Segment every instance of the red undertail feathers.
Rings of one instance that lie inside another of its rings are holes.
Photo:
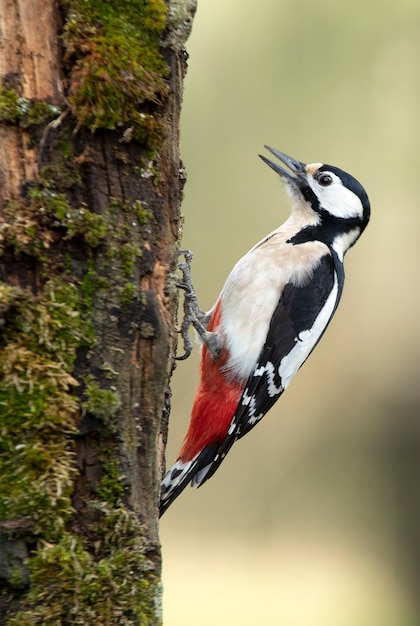
[[[193,407],[189,429],[185,438],[179,457],[181,461],[186,462],[198,454],[206,445],[223,441],[235,412],[244,387],[244,382],[227,379],[223,372],[223,368],[228,360],[228,350],[224,347],[219,357],[214,361],[207,349],[203,344],[200,370],[201,376]],[[216,331],[220,325],[221,315],[221,305],[219,300],[208,324],[207,331]]]

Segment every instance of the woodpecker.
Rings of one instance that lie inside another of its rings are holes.
[[[304,164],[275,149],[265,146],[283,165],[260,155],[261,159],[281,177],[293,202],[292,212],[287,221],[254,246],[233,268],[213,308],[207,314],[199,309],[190,278],[188,263],[183,265],[187,308],[186,328],[192,323],[202,342],[200,373],[201,377],[192,410],[190,425],[178,458],[163,478],[160,509],[161,515],[187,485],[200,486],[214,474],[235,442],[251,430],[273,406],[322,337],[340,301],[344,280],[343,258],[346,252],[357,240],[367,225],[370,217],[370,204],[366,191],[354,177],[336,167],[320,163]]]

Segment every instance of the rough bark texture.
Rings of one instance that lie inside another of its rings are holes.
[[[179,121],[185,60],[183,45],[191,25],[195,2],[180,2],[113,0],[106,3],[44,0],[0,0],[0,335],[0,624],[159,624],[160,568],[157,510],[169,400],[168,386],[173,362],[176,303],[175,271],[177,258],[183,178],[179,154]]]
[[[2,0],[0,7],[0,78],[3,86],[19,86],[19,96],[46,101],[62,105],[64,103],[59,70],[59,61],[56,17],[53,2],[38,0],[32,2],[7,0]],[[0,180],[2,198],[15,197],[19,194],[22,182],[34,180],[38,171],[36,162],[37,150],[29,147],[27,133],[16,132],[16,128],[4,124],[0,128],[0,141],[2,148],[0,152]],[[38,19],[41,14],[43,19]]]

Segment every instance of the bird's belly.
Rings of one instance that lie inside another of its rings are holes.
[[[278,293],[275,288],[265,290],[264,295],[257,296],[252,303],[241,303],[232,315],[228,307],[222,313],[222,325],[225,336],[229,354],[225,369],[229,373],[235,378],[246,379],[254,368],[265,340],[273,313],[278,302]]]

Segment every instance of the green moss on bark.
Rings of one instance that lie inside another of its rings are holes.
[[[136,626],[155,626],[161,622],[156,605],[160,592],[158,578],[152,574],[154,567],[148,559],[149,545],[135,513],[123,507],[124,479],[118,459],[110,450],[115,446],[114,418],[120,402],[116,392],[102,388],[91,375],[83,379],[85,402],[80,404],[74,394],[78,384],[72,374],[77,350],[93,343],[92,326],[88,319],[94,293],[85,290],[86,284],[104,286],[92,267],[81,282],[73,283],[65,270],[55,278],[46,281],[38,296],[0,282],[1,347],[0,352],[0,453],[1,461],[0,484],[0,518],[8,520],[26,519],[31,521],[30,530],[37,545],[36,550],[27,562],[30,579],[30,588],[25,593],[22,572],[9,576],[8,585],[21,593],[20,609],[7,622],[8,626],[50,625],[79,623]],[[90,413],[105,424],[102,437],[109,437],[111,442],[98,449],[102,467],[101,479],[84,504],[90,509],[90,523],[83,533],[73,531],[72,490],[78,471],[75,463],[74,442],[81,409]],[[26,246],[32,250],[34,245],[29,241]]]
[[[72,207],[65,192],[71,172],[75,172],[74,184],[78,186],[77,166],[73,162],[62,132],[54,148],[59,157],[54,167],[44,168],[39,182],[28,189],[25,197],[9,203],[0,224],[0,256],[15,260],[31,258],[40,280],[35,293],[0,282],[0,518],[13,524],[23,520],[29,524],[30,543],[37,547],[25,565],[8,576],[8,586],[21,597],[20,610],[9,618],[8,625],[91,623],[97,624],[156,625],[161,623],[154,605],[161,592],[147,555],[150,548],[135,514],[123,507],[124,479],[115,447],[115,416],[121,402],[116,392],[105,388],[91,375],[75,378],[73,372],[78,350],[95,345],[94,329],[91,317],[95,298],[102,289],[122,290],[128,305],[135,295],[136,260],[141,257],[142,229],[151,219],[151,213],[138,202],[127,204],[113,201],[101,215],[92,212],[86,206]],[[102,439],[107,439],[106,454],[98,451],[101,464],[100,480],[84,501],[93,522],[82,531],[74,529],[72,494],[78,471],[75,456],[75,444],[80,416],[86,411],[103,423]],[[75,275],[71,254],[73,242],[83,245],[86,259]],[[104,275],[112,268],[112,281]],[[25,589],[29,570],[30,587]]]
[[[115,391],[102,388],[98,382],[89,374],[84,381],[86,386],[84,394],[87,398],[83,405],[84,410],[89,412],[97,418],[104,422],[107,428],[115,432],[115,428],[114,419],[121,403],[119,396]]]
[[[71,531],[73,510],[71,499],[73,483],[77,473],[74,456],[73,443],[79,418],[78,404],[72,393],[78,384],[71,373],[78,348],[90,343],[90,324],[81,312],[87,308],[80,287],[65,281],[63,276],[46,282],[42,294],[36,296],[5,284],[0,284],[0,317],[2,321],[2,343],[0,351],[0,408],[1,418],[0,441],[0,519],[31,519],[31,530],[37,543],[37,550],[27,562],[31,582],[28,592],[22,596],[20,610],[8,619],[8,626],[72,624],[98,624],[136,626],[156,626],[160,621],[155,604],[160,595],[158,579],[153,575],[153,564],[148,560],[149,546],[143,528],[134,513],[123,506],[124,480],[117,457],[110,454],[110,446],[103,447],[102,476],[92,497],[86,500],[91,522],[86,537]],[[112,422],[119,405],[118,395],[103,388],[90,376],[84,380],[86,401],[83,408],[105,423],[105,433],[112,434]],[[22,574],[9,577],[9,586],[22,589]]]
[[[88,342],[88,324],[79,313],[80,301],[79,291],[73,284],[64,282],[60,279],[52,279],[46,283],[40,296],[0,284],[0,308],[3,320],[0,353],[0,411],[1,415],[0,446],[1,467],[0,478],[0,519],[32,518],[33,532],[48,537],[50,541],[61,532],[72,514],[71,495],[75,470],[72,439],[78,422],[79,413],[77,402],[71,392],[78,383],[71,374],[78,347]]]
[[[158,107],[168,94],[168,85],[165,79],[169,72],[160,50],[161,40],[166,24],[167,7],[164,0],[115,0],[111,2],[98,2],[94,0],[69,0],[64,3],[67,8],[67,17],[64,29],[63,39],[65,50],[65,62],[69,69],[69,101],[74,115],[80,124],[93,130],[100,128],[121,130],[124,141],[136,140],[144,144],[151,154],[158,149],[162,141],[166,126]]]
[[[157,580],[150,574],[154,567],[148,559],[149,548],[143,528],[133,513],[123,508],[110,508],[104,505],[92,509],[93,522],[91,529],[96,539],[96,554],[89,550],[85,540],[71,533],[64,533],[55,544],[44,543],[29,563],[31,579],[31,588],[22,603],[21,610],[8,621],[8,626],[32,626],[37,623],[46,626],[85,624],[115,626],[156,626],[160,621],[156,616],[155,597],[159,596]]]
[[[46,252],[59,237],[64,241],[77,238],[85,242],[88,250],[96,248],[107,235],[107,224],[102,216],[91,211],[84,205],[77,208],[71,207],[65,194],[55,191],[53,187],[47,187],[42,184],[31,188],[26,199],[10,201],[4,211],[4,219],[0,221],[0,254],[8,248],[12,248],[17,253],[24,253],[35,257],[41,262],[46,260]]]
[[[19,123],[20,126],[27,129],[39,126],[57,117],[60,113],[60,109],[54,105],[42,101],[21,97],[14,89],[4,86],[0,88],[0,123],[13,124]]]

